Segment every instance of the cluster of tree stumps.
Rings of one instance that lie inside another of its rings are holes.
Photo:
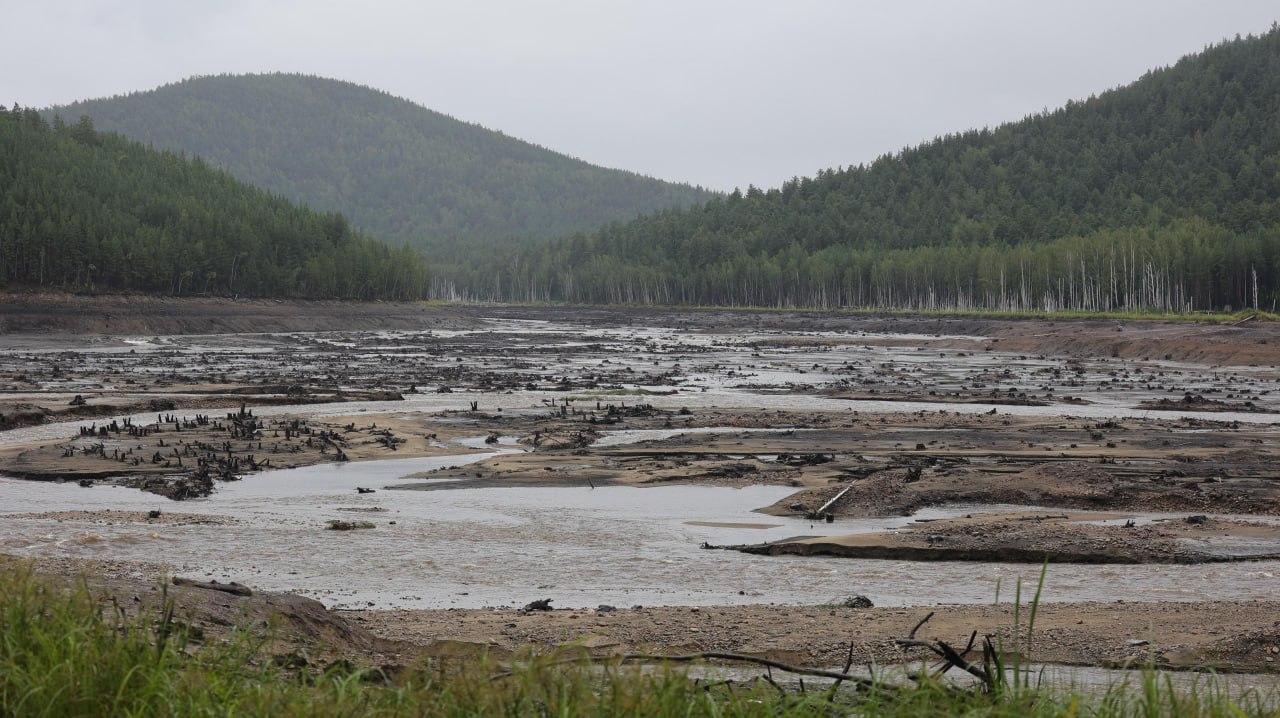
[[[349,460],[348,433],[370,431],[375,443],[393,451],[406,440],[375,426],[357,429],[352,423],[340,430],[315,426],[301,417],[262,418],[243,405],[219,419],[203,413],[184,418],[173,414],[157,414],[154,424],[140,425],[127,418],[80,428],[77,440],[56,447],[58,462],[44,470],[19,468],[18,474],[41,479],[75,478],[89,487],[97,480],[122,478],[122,483],[178,500],[206,496],[213,492],[216,482],[238,481],[245,474],[273,468],[287,468],[322,462]],[[47,446],[24,453],[25,464],[40,464],[42,450],[51,459]]]

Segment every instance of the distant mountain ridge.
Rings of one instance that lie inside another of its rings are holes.
[[[298,74],[264,74],[202,76],[127,95],[83,101],[47,110],[72,120],[88,114],[99,130],[113,131],[160,148],[195,154],[243,180],[323,211],[341,211],[358,227],[384,239],[425,247],[530,237],[554,237],[592,229],[662,209],[688,206],[717,196],[711,191],[594,165],[442,114],[390,94],[348,82]]]

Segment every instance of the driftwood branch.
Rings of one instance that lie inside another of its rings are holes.
[[[963,657],[972,649],[977,637],[977,631],[972,632],[964,651],[957,651],[945,641],[939,640],[929,641],[916,639],[915,635],[919,630],[935,613],[931,612],[912,628],[907,638],[895,639],[894,644],[904,648],[922,648],[933,653],[943,661],[943,665],[936,675],[941,676],[953,667],[958,668],[977,678],[989,689],[993,686],[994,680],[987,670],[971,663]],[[920,676],[911,676],[918,679]]]
[[[629,654],[612,657],[622,663],[646,662],[651,663],[686,663],[710,660],[728,661],[763,666],[767,670],[761,679],[780,691],[784,689],[771,677],[774,669],[799,676],[809,676],[832,679],[834,683],[826,692],[827,699],[833,699],[840,686],[847,682],[861,689],[888,691],[901,690],[904,686],[883,683],[872,671],[870,676],[853,675],[849,672],[854,664],[855,644],[849,643],[843,670],[831,670],[794,665],[762,657],[721,651],[710,651],[677,655]],[[978,638],[978,631],[972,631],[962,651],[942,640],[926,640],[915,638],[919,631],[936,613],[931,612],[914,625],[906,638],[893,639],[894,644],[902,648],[917,648],[926,650],[941,661],[933,676],[940,677],[952,668],[957,668],[978,679],[987,691],[996,688],[996,677],[1003,673],[1000,658],[987,635],[983,640],[983,662],[977,666],[966,658],[974,648]],[[583,656],[551,661],[550,666],[580,663]],[[490,676],[492,680],[499,680],[514,675],[514,670],[509,669]],[[908,675],[916,683],[929,676],[927,669]],[[712,685],[732,685],[731,681],[721,681]],[[804,691],[803,678],[799,683]]]
[[[916,634],[923,625],[929,621],[936,613],[931,611],[914,626],[907,636],[908,639],[914,639]]]
[[[854,659],[854,644],[851,640],[848,647],[846,661],[842,670],[843,673],[848,674],[851,669]],[[842,678],[836,678],[829,690],[827,696],[828,700],[832,700],[838,690],[844,679]],[[871,676],[874,680],[874,675]]]

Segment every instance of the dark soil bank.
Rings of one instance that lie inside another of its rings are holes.
[[[122,295],[88,296],[57,294],[0,294],[0,334],[190,334],[255,332],[457,328],[473,326],[480,317],[583,321],[599,326],[664,326],[693,331],[859,331],[896,334],[960,335],[949,343],[956,347],[1075,356],[1166,359],[1214,364],[1280,364],[1280,324],[1254,321],[1236,325],[1153,321],[1007,319],[859,314],[824,311],[768,311],[626,307],[533,307],[486,305],[444,305],[404,302],[352,302],[208,298],[172,298]]]

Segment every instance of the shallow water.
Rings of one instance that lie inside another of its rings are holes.
[[[1018,579],[1034,583],[1039,566],[856,560],[816,557],[767,557],[701,549],[699,545],[759,542],[795,536],[869,531],[904,525],[912,518],[842,520],[829,524],[752,513],[792,493],[789,487],[756,486],[739,489],[703,486],[564,488],[503,488],[355,493],[357,485],[381,489],[417,472],[478,461],[492,454],[481,454],[334,464],[265,472],[224,485],[211,498],[175,504],[129,489],[0,479],[0,505],[8,513],[85,509],[151,509],[233,517],[231,526],[96,525],[88,522],[7,517],[0,550],[23,555],[85,557],[171,563],[178,574],[244,582],[266,589],[296,590],[338,607],[469,607],[522,604],[535,598],[552,597],[558,606],[665,604],[814,603],[861,592],[882,606],[992,601],[998,579],[1008,592]],[[1280,561],[1192,566],[1059,566],[1050,571],[1044,599],[1054,601],[1121,599],[1129,601],[1272,598],[1280,589]],[[370,520],[376,529],[338,532],[323,529],[329,519]],[[915,518],[938,518],[972,512],[976,507],[956,506],[922,512]],[[747,528],[733,524],[768,524],[774,528]]]
[[[1026,685],[1099,696],[1112,689],[1142,687],[1148,675],[1155,677],[1163,687],[1171,687],[1180,694],[1205,696],[1211,691],[1241,701],[1266,707],[1272,711],[1280,706],[1280,678],[1273,674],[1208,674],[1194,671],[1162,671],[1150,674],[1141,669],[1115,669],[1054,664],[1030,663],[1020,668],[1017,674]],[[687,669],[688,675],[708,681],[726,680],[749,681],[757,678],[765,672],[761,669],[743,665],[716,665],[694,664]],[[911,683],[907,675],[919,671],[920,662],[874,666],[875,677],[888,683]],[[955,685],[972,686],[977,680],[955,668],[946,674],[946,680]],[[870,679],[873,673],[864,666],[855,665],[848,671],[852,675]],[[796,675],[777,672],[772,675],[782,684],[795,685]],[[827,686],[833,681],[824,678],[804,676],[805,683],[811,686]],[[664,669],[657,665],[646,665],[644,670],[659,671]],[[827,670],[842,671],[843,665],[823,666]],[[1014,680],[1014,670],[1005,669],[1010,681]]]
[[[71,556],[172,563],[178,574],[241,581],[267,589],[298,590],[335,606],[424,607],[511,605],[549,596],[560,606],[657,604],[814,603],[861,592],[882,605],[990,601],[999,580],[1008,592],[1019,577],[1034,582],[1039,566],[854,560],[816,557],[766,557],[699,549],[700,543],[728,544],[901,526],[907,518],[820,524],[753,513],[793,492],[790,487],[506,488],[355,493],[355,486],[381,488],[420,471],[478,461],[489,453],[350,463],[265,472],[225,485],[207,499],[177,504],[130,489],[0,480],[0,514],[97,509],[161,510],[233,517],[233,526],[96,525],[91,522],[1,517],[0,551],[37,556]],[[974,386],[1040,392],[1063,362],[994,352],[923,351],[914,346],[878,346],[875,339],[927,342],[935,337],[826,332],[714,334],[641,327],[604,328],[540,321],[494,320],[476,330],[126,338],[121,344],[68,352],[10,352],[0,362],[13,373],[52,362],[109,369],[107,383],[136,375],[199,374],[211,356],[227,367],[232,382],[285,366],[303,377],[346,367],[369,386],[403,383],[418,368],[454,366],[460,357],[497,375],[518,370],[545,388],[484,392],[457,385],[453,394],[407,394],[405,400],[311,405],[305,411],[317,415],[435,412],[479,404],[483,411],[544,411],[554,401],[651,403],[662,408],[734,408],[895,412],[934,411],[1098,418],[1173,416],[1257,424],[1280,422],[1278,413],[1157,412],[1130,408],[1140,401],[1169,395],[1173,385],[1219,397],[1245,389],[1270,411],[1280,409],[1277,375],[1271,368],[1208,368],[1171,362],[1100,360],[1079,363],[1066,390],[1094,402],[1087,405],[1032,406],[840,400],[813,393],[834,382],[878,377],[903,388]],[[1050,570],[1046,600],[1180,600],[1273,598],[1280,590],[1280,561],[1190,566],[1061,566]],[[88,419],[0,433],[0,447],[71,437]],[[669,437],[675,430],[605,432],[602,447]],[[598,389],[549,390],[557,378],[606,374]],[[345,532],[323,530],[328,519],[370,519],[377,528]],[[80,378],[50,379],[43,391],[81,391]],[[462,444],[484,450],[515,451],[509,436],[494,447],[479,437]],[[255,407],[260,416],[297,412],[298,406]],[[974,509],[955,507],[920,514],[940,518]],[[829,344],[777,344],[798,338],[836,340]],[[133,415],[139,423],[155,420],[153,411]],[[641,389],[675,394],[627,396]],[[487,334],[502,336],[496,344],[479,342]]]

